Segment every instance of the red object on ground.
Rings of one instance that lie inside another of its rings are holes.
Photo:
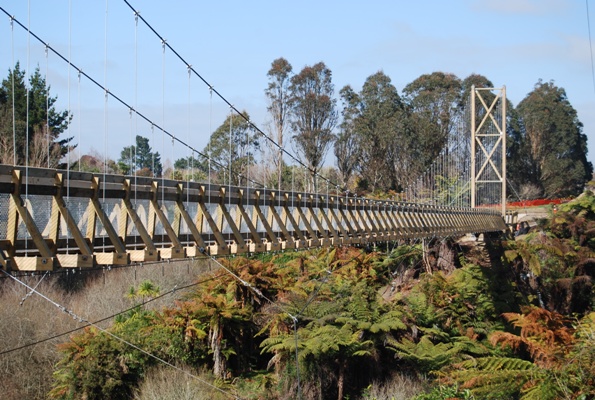
[[[531,200],[515,202],[511,202],[507,203],[507,207],[530,207],[547,205],[552,204],[561,204],[567,201],[567,199],[538,199],[534,200]]]

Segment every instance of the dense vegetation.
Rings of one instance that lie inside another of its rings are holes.
[[[213,279],[205,279],[175,305],[152,311],[140,305],[117,319],[109,329],[87,328],[60,346],[62,357],[56,368],[50,397],[59,399],[150,398],[150,393],[160,390],[149,383],[161,379],[164,386],[168,376],[184,377],[180,383],[212,398],[272,398],[337,399],[348,398],[378,399],[403,398],[430,399],[462,398],[527,399],[592,398],[595,394],[595,319],[592,281],[595,263],[595,197],[589,192],[564,206],[529,234],[514,241],[499,237],[486,238],[485,243],[445,240],[431,244],[412,243],[373,249],[343,248],[224,260]],[[147,280],[127,294],[139,302],[157,294],[159,290]],[[394,383],[406,380],[413,393]]]

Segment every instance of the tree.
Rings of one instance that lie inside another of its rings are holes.
[[[419,142],[420,150],[418,154],[423,157],[420,161],[422,169],[430,165],[437,156],[444,150],[449,138],[456,135],[457,119],[461,117],[457,112],[457,107],[460,102],[462,83],[454,74],[446,74],[442,72],[436,72],[423,75],[407,85],[403,91],[405,100],[411,108],[413,118],[412,127]]]
[[[249,114],[243,110],[242,115],[236,114],[228,116],[221,126],[212,134],[209,142],[202,152],[208,158],[202,162],[210,165],[211,170],[208,173],[215,172],[216,174],[215,181],[221,183],[232,182],[231,178],[225,179],[225,177],[231,173],[236,184],[241,185],[246,181],[242,179],[247,176],[249,167],[255,164],[254,151],[258,149],[260,144],[257,136],[249,122]],[[209,158],[213,163],[207,162]]]
[[[149,172],[148,176],[161,176],[163,168],[162,166],[159,152],[153,152],[149,144],[149,139],[139,135],[136,135],[136,145],[126,146],[121,152],[121,156],[118,164],[121,170],[124,174],[128,174],[134,171],[140,175],[147,175],[145,171]]]
[[[462,82],[462,95],[460,98],[459,109],[463,109],[467,107],[467,103],[470,101],[472,88],[474,86],[477,88],[493,88],[494,84],[486,77],[482,75],[478,74],[472,74],[465,78]],[[492,100],[489,96],[485,96],[487,101]]]
[[[541,198],[543,191],[542,187],[536,183],[538,180],[532,173],[532,161],[525,150],[527,146],[525,137],[522,132],[523,128],[522,119],[517,110],[510,102],[507,102],[507,117],[506,124],[507,128],[506,147],[507,184],[511,188],[513,193],[518,195],[521,200],[528,200]]]
[[[592,377],[586,378],[592,369],[592,354],[584,354],[579,347],[592,346],[593,340],[577,335],[568,318],[557,313],[538,308],[525,308],[522,313],[506,313],[502,316],[517,329],[518,334],[498,330],[488,337],[492,345],[511,350],[519,355],[519,359],[500,355],[470,359],[453,365],[444,371],[442,381],[448,383],[455,382],[468,389],[479,398],[559,399],[566,398],[589,398],[588,394],[593,395]],[[592,330],[592,321],[586,316],[580,326]],[[587,379],[582,382],[575,378],[575,373]]]
[[[174,168],[178,170],[181,169],[198,168],[202,168],[203,164],[193,155],[191,156],[184,157],[177,160],[176,160],[174,164]]]
[[[291,261],[285,261],[283,274],[291,274],[286,270],[293,269],[293,274],[300,273],[292,279],[282,279],[283,285],[280,289],[283,296],[278,297],[278,305],[272,307],[266,314],[267,322],[261,333],[268,331],[269,335],[261,344],[263,352],[275,354],[270,363],[285,363],[285,368],[292,368],[297,354],[301,374],[307,390],[308,385],[313,386],[310,391],[320,391],[319,398],[331,398],[333,393],[341,400],[352,377],[368,375],[364,362],[373,358],[378,348],[384,347],[387,336],[406,327],[402,321],[401,313],[377,302],[377,289],[370,285],[370,278],[377,275],[370,257],[355,249],[323,250],[309,256],[297,256]],[[297,315],[298,319],[291,320],[287,315]]]
[[[48,135],[36,127],[29,145],[29,165],[53,168],[58,168],[60,159],[62,158],[62,146],[58,143],[52,142]]]
[[[8,77],[2,81],[0,89],[0,149],[3,162],[8,162],[18,164],[25,164],[29,153],[29,165],[40,166],[58,167],[61,158],[76,147],[70,144],[72,137],[58,140],[59,136],[66,130],[71,120],[71,116],[67,110],[59,112],[55,108],[56,97],[50,96],[50,89],[37,67],[29,79],[28,98],[25,72],[20,69],[18,61],[14,69],[9,71]],[[32,154],[30,149],[37,145]],[[44,149],[38,147],[43,145]]]
[[[337,161],[337,166],[342,178],[344,186],[348,187],[350,179],[358,167],[360,159],[360,137],[357,135],[355,123],[356,119],[359,114],[358,103],[359,105],[359,97],[349,85],[340,90],[340,94],[343,104],[342,121],[339,127],[339,132],[335,142],[334,151]]]
[[[556,86],[553,81],[545,83],[540,80],[532,91],[519,103],[517,110],[522,120],[521,143],[522,149],[518,155],[530,161],[527,171],[516,171],[527,176],[527,180],[541,187],[546,197],[560,197],[579,194],[583,189],[584,183],[590,179],[593,171],[593,165],[586,160],[587,150],[587,137],[582,132],[583,125],[578,119],[576,111],[569,102],[564,89]]]
[[[412,152],[413,137],[407,126],[407,114],[406,107],[389,77],[380,71],[368,77],[359,96],[360,100],[359,106],[360,111],[355,122],[355,128],[360,139],[361,156],[360,163],[360,173],[367,187],[373,191],[395,189],[404,184],[411,162],[417,158]]]
[[[174,166],[174,179],[188,181],[201,181],[205,179],[207,175],[207,167],[204,161],[202,161],[197,158],[193,155],[181,158],[175,161]]]
[[[112,327],[107,330],[90,327],[79,333],[74,334],[69,341],[59,346],[63,358],[57,363],[53,381],[53,387],[47,397],[54,399],[129,399],[146,369],[156,361],[145,352],[148,352],[164,358],[162,351],[169,347],[169,343],[145,334],[155,323],[154,312],[133,310],[126,316],[121,316]],[[128,345],[134,342],[134,348]]]
[[[127,295],[130,299],[135,300],[140,299],[140,303],[144,303],[146,297],[150,298],[154,298],[160,295],[160,288],[156,285],[150,280],[145,280],[139,284],[138,288],[134,288],[134,286],[131,286]]]
[[[290,88],[292,99],[291,103],[293,139],[299,156],[305,163],[311,174],[312,188],[315,192],[317,188],[316,177],[325,159],[327,153],[334,138],[332,131],[336,124],[338,119],[337,111],[335,110],[334,87],[332,83],[332,73],[322,61],[312,66],[307,66],[302,69],[299,74],[292,77]]]
[[[274,135],[275,141],[278,146],[274,146],[267,141],[273,155],[273,162],[278,175],[278,189],[281,190],[284,140],[285,132],[289,124],[289,115],[291,100],[289,88],[290,82],[290,75],[292,72],[292,67],[286,59],[282,58],[278,58],[272,62],[270,70],[267,74],[269,78],[269,83],[265,93],[269,102],[267,109],[272,118],[272,128]]]
[[[118,165],[113,159],[107,158],[94,149],[91,149],[89,154],[85,154],[81,156],[71,165],[71,169],[80,170],[78,171],[97,173],[105,172],[111,174],[121,173],[122,169]]]

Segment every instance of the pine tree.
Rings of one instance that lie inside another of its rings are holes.
[[[18,61],[14,69],[9,71],[8,77],[2,81],[0,88],[0,161],[6,163],[25,164],[29,155],[28,164],[36,166],[43,166],[58,167],[60,159],[75,147],[71,143],[72,137],[59,139],[60,135],[65,132],[71,120],[71,116],[68,111],[57,111],[54,106],[58,98],[50,96],[50,87],[42,76],[38,67],[29,78],[29,89],[26,84],[26,72],[22,70]]]
[[[136,171],[140,175],[161,176],[163,168],[162,166],[159,152],[153,152],[151,147],[149,144],[149,139],[138,134],[136,137],[136,145],[126,146],[121,152],[121,156],[118,164],[121,171],[125,174],[130,174]]]

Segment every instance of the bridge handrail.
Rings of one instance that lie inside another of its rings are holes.
[[[343,193],[309,193],[213,184],[146,177],[117,175],[5,165],[0,165],[0,208],[8,209],[5,240],[0,241],[0,265],[16,269],[43,269],[125,263],[170,258],[192,257],[202,254],[216,255],[356,244],[506,230],[503,218],[497,210],[442,206],[356,197]]]

